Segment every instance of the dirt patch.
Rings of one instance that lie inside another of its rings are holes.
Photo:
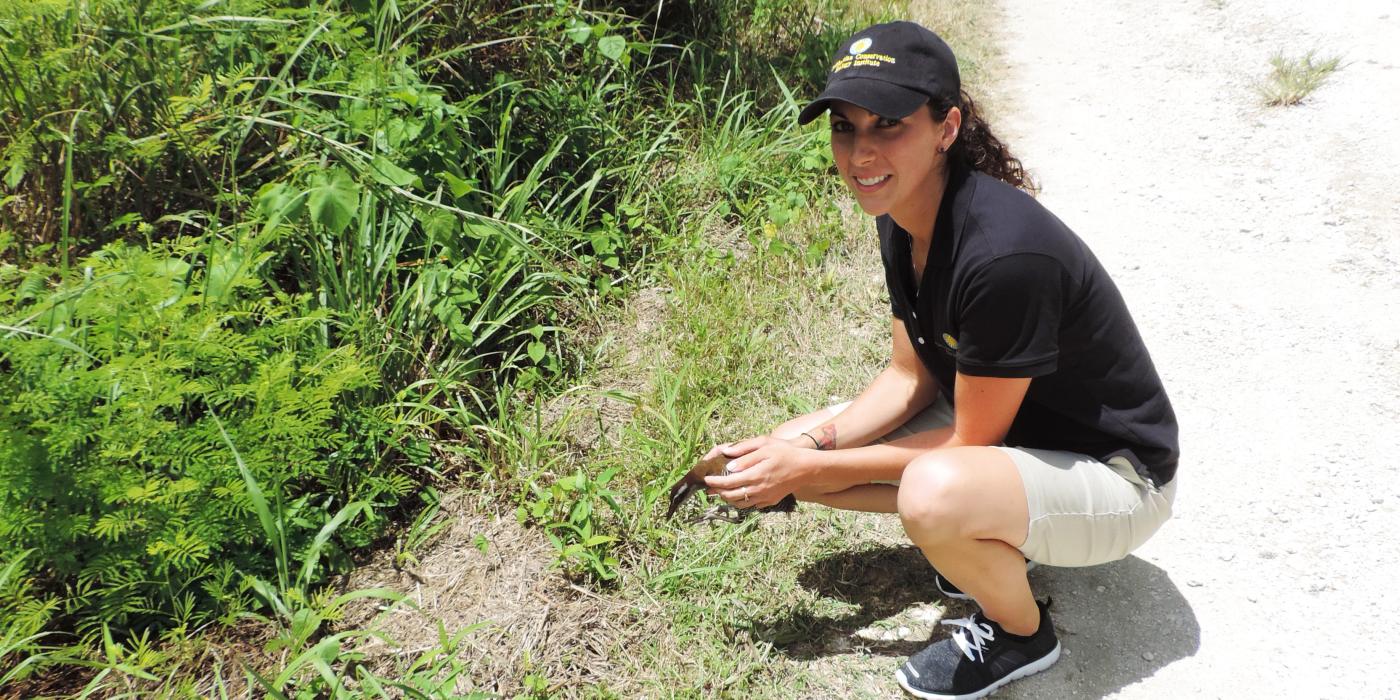
[[[357,570],[348,582],[348,589],[389,588],[405,594],[413,605],[361,605],[348,614],[341,627],[371,629],[387,634],[397,646],[373,641],[362,648],[371,666],[385,672],[404,666],[421,653],[439,647],[438,623],[450,635],[472,626],[479,626],[466,636],[457,654],[469,667],[457,690],[483,690],[507,696],[522,692],[521,679],[531,674],[548,680],[551,694],[604,682],[617,692],[626,692],[614,667],[622,649],[657,631],[659,617],[653,611],[620,602],[570,583],[551,568],[555,553],[543,533],[520,526],[513,514],[491,513],[482,502],[460,493],[445,499],[443,511],[452,524],[416,556],[419,562],[397,570],[389,557]]]

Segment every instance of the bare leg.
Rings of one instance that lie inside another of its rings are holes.
[[[898,492],[897,505],[906,532],[940,574],[976,601],[988,617],[1013,634],[1033,634],[1039,627],[1039,613],[1027,580],[1024,559],[1017,547],[1025,541],[1030,521],[1021,476],[1009,456],[991,447],[964,447],[936,451],[917,458],[905,469]]]

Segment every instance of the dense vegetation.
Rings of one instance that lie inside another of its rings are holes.
[[[144,648],[253,611],[281,621],[289,648],[317,640],[325,611],[340,605],[318,584],[435,502],[434,484],[479,483],[518,456],[510,403],[559,390],[586,360],[568,330],[668,261],[703,253],[707,227],[739,227],[767,250],[819,258],[825,243],[795,250],[775,235],[825,186],[820,178],[791,176],[829,167],[818,131],[791,131],[793,87],[809,94],[832,47],[853,23],[820,0],[697,0],[518,4],[493,0],[326,0],[28,0],[0,9],[0,522],[0,687],[96,648]],[[579,474],[550,483],[512,482],[522,519],[548,527],[570,571],[601,582],[616,574],[613,538],[598,532],[593,511],[607,507],[609,475]]]

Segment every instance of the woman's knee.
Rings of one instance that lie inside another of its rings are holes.
[[[968,523],[967,512],[975,499],[965,475],[965,466],[954,456],[938,453],[930,453],[917,458],[906,467],[902,475],[898,492],[898,511],[907,531],[919,531],[924,537],[945,538],[963,538]]]

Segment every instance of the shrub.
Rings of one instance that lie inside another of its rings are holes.
[[[333,512],[352,499],[390,507],[414,485],[407,477],[377,470],[371,456],[345,449],[351,430],[362,435],[388,431],[372,412],[356,408],[355,394],[374,388],[376,374],[354,345],[326,346],[325,331],[336,322],[331,313],[269,287],[257,274],[273,257],[255,245],[180,239],[146,250],[115,243],[83,261],[83,277],[45,290],[45,270],[12,271],[0,299],[8,317],[0,351],[0,536],[12,546],[34,549],[30,567],[70,597],[69,609],[92,625],[103,623],[122,629],[191,624],[222,605],[241,606],[242,584],[233,567],[264,573],[265,547],[242,479],[215,421],[222,418],[252,473],[269,492],[284,494],[303,537],[310,537]],[[372,532],[372,519],[355,538],[364,543]]]

